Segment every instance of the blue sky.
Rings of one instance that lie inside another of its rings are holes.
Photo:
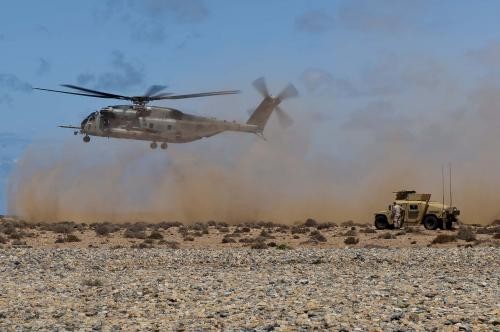
[[[57,88],[58,84],[69,83],[125,94],[139,94],[152,84],[166,84],[171,92],[190,92],[221,89],[242,89],[242,94],[228,99],[194,100],[162,104],[175,106],[189,111],[241,120],[247,116],[246,110],[259,101],[250,84],[257,76],[266,75],[274,92],[290,80],[301,91],[301,98],[289,106],[296,117],[316,119],[315,149],[336,159],[352,162],[373,149],[369,146],[375,139],[384,144],[395,120],[413,122],[409,132],[419,138],[421,143],[408,142],[407,149],[419,154],[432,140],[432,155],[439,155],[446,149],[451,160],[472,159],[483,141],[472,139],[458,144],[468,147],[465,155],[455,148],[457,139],[451,131],[436,129],[444,118],[451,116],[455,119],[484,116],[485,122],[472,124],[479,130],[492,130],[487,122],[499,118],[482,109],[494,103],[500,65],[500,24],[498,20],[499,1],[411,1],[407,0],[249,1],[173,0],[44,1],[5,0],[0,14],[0,107],[2,118],[0,125],[0,213],[5,210],[5,188],[10,171],[30,143],[40,141],[56,146],[71,138],[71,132],[56,128],[60,124],[78,124],[85,115],[106,104],[103,100],[31,91],[31,87]],[[233,112],[217,110],[219,103],[227,103],[235,108]],[[461,131],[467,125],[460,122]]]

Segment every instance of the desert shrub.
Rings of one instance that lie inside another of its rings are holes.
[[[155,230],[153,231],[152,231],[150,235],[149,234],[148,239],[155,239],[159,240],[164,238],[162,234],[159,231]]]
[[[494,227],[481,227],[476,229],[476,234],[491,234],[500,233],[500,226],[496,226]]]
[[[160,240],[159,242],[158,240],[158,245],[161,245],[166,247],[170,249],[179,249],[179,243],[174,241],[172,241]]]
[[[15,231],[9,234],[9,238],[15,240],[20,240],[22,238],[22,234],[19,232]]]
[[[344,243],[348,245],[354,245],[358,243],[359,241],[359,239],[353,236],[348,236],[350,237],[345,238]]]
[[[332,228],[336,227],[336,224],[331,222],[327,222],[325,223],[320,223],[315,227],[319,230],[329,229]]]
[[[278,226],[280,226],[272,222],[268,221],[259,221],[258,220],[257,225],[264,228],[273,228]]]
[[[61,222],[46,224],[42,227],[43,230],[50,231],[55,233],[64,234],[69,234],[73,232],[75,228],[75,224],[76,223],[67,221],[65,222]]]
[[[271,231],[267,231],[264,229],[263,229],[260,234],[259,236],[265,238],[272,239],[276,238],[275,237],[271,235]]]
[[[389,232],[385,232],[385,233],[379,235],[378,238],[381,239],[393,239],[397,238],[393,234]]]
[[[269,242],[268,241],[267,246],[271,248],[271,247],[275,247],[278,245],[274,242]]]
[[[93,225],[93,228],[97,236],[106,236],[119,230],[120,230],[120,226],[116,224],[114,224],[107,222],[103,222],[105,223],[97,223]]]
[[[182,226],[178,228],[178,233],[183,236],[187,236],[188,232],[188,228],[184,226]]]
[[[310,233],[310,239],[319,242],[327,242],[327,240],[325,236],[320,232],[316,230]]]
[[[225,222],[217,222],[217,227],[221,228],[222,227],[226,227],[226,228],[230,226]]]
[[[493,226],[500,226],[500,219],[497,219],[493,221],[490,225]]]
[[[467,242],[471,242],[476,240],[476,236],[471,227],[461,225],[457,233],[456,238],[457,238],[461,240],[465,240]]]
[[[7,239],[0,235],[0,244],[6,244],[7,243]]]
[[[84,286],[93,287],[101,287],[103,286],[103,282],[99,279],[95,278],[91,278],[89,279],[84,279],[82,282],[82,283]]]
[[[242,238],[237,242],[244,243],[251,243],[255,242],[255,238]]]
[[[357,233],[356,229],[351,229],[347,231],[342,235],[345,236],[356,236],[357,234]]]
[[[301,237],[299,235],[295,234],[294,236],[293,234],[293,239],[298,239]]]
[[[146,237],[145,231],[144,230],[136,229],[132,227],[126,229],[123,236],[126,238],[132,238],[141,239],[145,239]]]
[[[227,236],[223,237],[222,242],[222,243],[226,244],[227,243],[236,243],[236,240],[235,239],[231,237],[225,237]]]
[[[251,249],[267,249],[268,247],[268,246],[265,242],[259,241],[257,242],[256,242],[251,245]]]
[[[206,224],[200,223],[196,223],[190,226],[189,227],[189,228],[195,231],[197,231],[203,234],[209,234],[208,226]]]
[[[251,232],[251,229],[248,227],[242,227],[241,230],[242,233],[247,233]]]
[[[358,232],[368,234],[372,234],[376,233],[376,230],[372,228],[366,228],[362,229]]]
[[[194,241],[194,238],[190,236],[187,236],[183,238],[183,241]]]
[[[307,227],[316,227],[318,225],[317,221],[311,218],[309,218],[305,221],[304,226]]]
[[[144,241],[138,244],[133,244],[131,247],[131,248],[136,249],[149,249],[154,248],[154,245],[152,243],[146,242],[149,239],[145,239]]]
[[[352,220],[348,220],[348,221],[343,222],[342,221],[341,226],[346,227],[354,226],[355,224]]]
[[[211,220],[207,222],[207,226],[214,227],[215,227],[217,223],[213,220]]]
[[[12,241],[11,245],[14,246],[24,246],[26,245],[26,241],[17,240],[13,240],[15,241]]]
[[[500,233],[497,233],[493,235],[493,239],[500,239]]]
[[[161,222],[156,225],[158,226],[156,227],[161,228],[165,230],[166,230],[173,227],[179,227],[183,226],[183,224],[177,221],[170,222],[164,221]]]
[[[64,239],[64,242],[81,242],[81,239],[76,236],[77,235],[72,234],[68,234]]]
[[[276,246],[276,249],[279,250],[287,250],[292,249],[291,247],[285,244],[280,244]]]
[[[218,231],[221,233],[228,233],[230,231],[228,227],[221,227],[217,229],[219,230]]]
[[[455,235],[447,234],[439,234],[432,240],[431,244],[436,244],[445,243],[454,242],[456,241],[456,237]]]
[[[309,229],[305,227],[297,226],[293,226],[291,230],[291,234],[304,234],[309,232]]]
[[[200,231],[196,231],[195,233],[194,231],[191,235],[194,237],[202,237],[203,235],[204,234]]]

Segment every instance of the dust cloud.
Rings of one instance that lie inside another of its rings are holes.
[[[250,134],[226,133],[197,142],[169,146],[167,151],[150,150],[147,142],[95,139],[89,144],[82,144],[78,137],[61,144],[37,142],[27,149],[10,178],[8,189],[8,212],[32,221],[164,221],[192,222],[214,220],[231,223],[264,220],[290,224],[310,218],[325,222],[341,222],[349,220],[371,224],[374,212],[384,209],[393,199],[393,190],[410,189],[433,194],[432,200],[442,200],[441,167],[451,162],[453,169],[453,204],[461,210],[461,221],[468,223],[488,223],[500,216],[499,194],[500,182],[500,156],[498,152],[500,112],[499,83],[486,77],[463,85],[443,64],[432,62],[431,66],[413,61],[396,69],[389,66],[378,66],[400,74],[384,80],[382,89],[379,81],[351,92],[350,96],[333,101],[328,92],[336,87],[325,86],[326,93],[310,96],[306,95],[286,105],[296,124],[288,130],[279,129],[273,116],[265,132],[267,141]],[[232,119],[217,102],[219,117]],[[432,81],[424,79],[430,71],[434,76]],[[201,114],[215,114],[202,108]],[[449,202],[447,182],[445,202]],[[373,76],[383,77],[380,72],[374,71]],[[363,76],[363,85],[371,81]],[[401,91],[402,82],[406,82],[405,90]]]

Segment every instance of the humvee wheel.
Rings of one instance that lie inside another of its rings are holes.
[[[386,217],[382,215],[377,215],[375,218],[375,227],[380,230],[387,229],[389,226],[388,222]]]
[[[453,222],[451,221],[446,221],[445,225],[446,229],[451,230],[453,227]]]
[[[429,230],[433,230],[437,229],[439,225],[439,222],[438,218],[432,215],[428,215],[430,216],[426,216],[423,221],[424,227]]]

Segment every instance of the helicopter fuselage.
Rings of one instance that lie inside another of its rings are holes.
[[[183,143],[190,142],[215,135],[225,131],[235,131],[253,133],[260,133],[259,127],[255,125],[233,122],[183,113],[177,109],[153,106],[118,105],[103,108],[99,111],[91,113],[82,123],[80,133],[85,135],[150,141],[165,143]]]

